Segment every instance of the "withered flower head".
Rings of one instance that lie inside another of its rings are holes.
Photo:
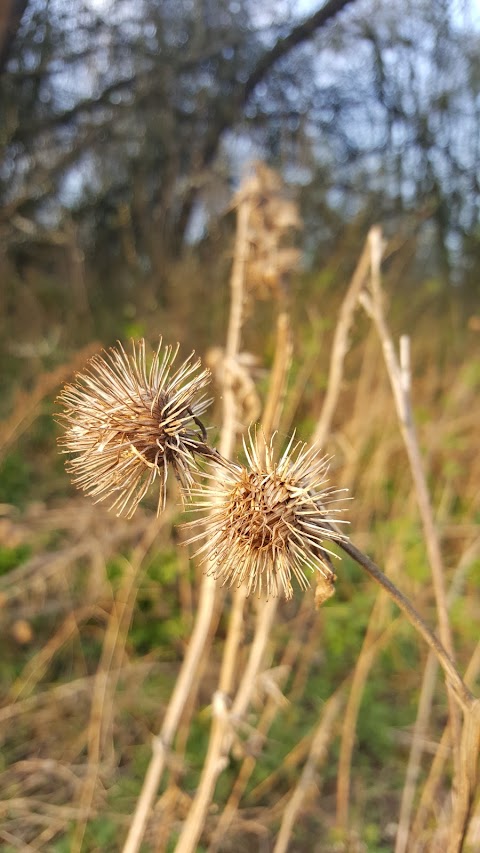
[[[144,340],[132,345],[132,354],[128,356],[121,344],[92,358],[83,374],[78,374],[75,383],[65,386],[58,399],[65,409],[57,418],[66,429],[58,444],[74,456],[66,465],[76,486],[98,500],[111,499],[110,508],[130,518],[150,486],[158,479],[159,490],[158,513],[165,505],[168,468],[172,469],[183,490],[189,491],[194,483],[192,473],[196,469],[195,454],[209,456],[204,427],[198,419],[210,403],[201,392],[210,380],[209,370],[200,370],[200,360],[193,361],[193,354],[173,373],[173,365],[179,349],[168,346],[163,348],[161,339],[148,367]]]
[[[273,439],[266,445],[250,433],[248,444],[243,441],[248,466],[230,463],[216,480],[212,475],[212,484],[194,490],[199,511],[208,512],[205,518],[189,522],[185,526],[191,533],[188,543],[201,543],[195,554],[208,564],[207,572],[229,585],[247,584],[248,592],[276,596],[283,590],[287,600],[293,596],[291,578],[293,574],[303,590],[309,586],[308,574],[314,574],[316,570],[333,583],[335,576],[330,565],[328,542],[346,539],[334,526],[341,510],[332,506],[339,500],[338,491],[327,485],[328,459],[321,456],[317,448],[294,442],[293,436],[279,461],[275,463]]]

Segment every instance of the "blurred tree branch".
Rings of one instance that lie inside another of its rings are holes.
[[[0,73],[3,73],[14,40],[23,15],[27,6],[28,0],[4,0],[0,6]]]

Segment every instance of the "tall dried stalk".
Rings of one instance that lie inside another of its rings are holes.
[[[258,742],[265,741],[269,730],[280,708],[288,703],[282,692],[283,687],[300,653],[305,653],[301,637],[301,627],[311,611],[311,603],[305,598],[296,620],[298,630],[292,633],[289,643],[285,649],[279,666],[276,672],[275,689],[271,694],[263,709],[255,730],[255,737]],[[207,853],[216,853],[235,816],[240,802],[257,761],[255,750],[245,756],[225,807],[217,823]]]
[[[236,721],[242,719],[248,707],[262,663],[277,605],[276,601],[259,601],[255,632],[246,666],[230,710],[228,706],[229,695],[234,687],[234,673],[237,667],[246,599],[243,585],[235,590],[232,611],[224,651],[218,689],[213,699],[214,716],[207,753],[198,788],[177,844],[176,853],[193,853],[203,830],[218,777],[226,765],[233,740]],[[289,227],[297,222],[296,210],[292,204],[283,200],[278,193],[281,187],[276,174],[258,166],[256,176],[247,183],[244,191],[255,204],[252,208],[251,241],[255,247],[253,260],[249,272],[256,288],[263,285],[267,275],[269,287],[274,289],[279,307],[277,314],[275,355],[269,390],[262,420],[262,428],[258,437],[258,451],[260,458],[266,451],[266,445],[278,424],[286,391],[286,381],[291,358],[291,338],[284,283],[284,277],[296,253],[279,247],[286,227],[279,219]]]
[[[416,787],[420,768],[424,742],[431,710],[438,671],[438,662],[431,651],[425,665],[416,718],[402,796],[396,840],[395,853],[406,853],[410,843],[410,825]],[[480,542],[477,538],[463,555],[455,571],[450,587],[448,597],[448,606],[451,608],[459,593],[464,573],[478,555],[480,547]],[[439,760],[443,764],[448,753],[445,742],[444,748],[439,748],[438,755]],[[469,677],[470,665],[465,672],[465,683],[470,686],[472,682]],[[446,729],[442,737],[442,743],[450,738],[450,733]]]
[[[212,800],[218,777],[225,767],[233,741],[236,721],[242,719],[247,709],[263,659],[277,605],[277,599],[259,602],[255,633],[252,643],[248,661],[230,711],[227,699],[234,685],[233,675],[238,664],[237,659],[243,627],[243,617],[245,605],[245,587],[241,586],[235,590],[233,607],[224,652],[218,690],[213,699],[214,716],[207,754],[197,792],[181,833],[175,853],[193,853],[204,827],[208,809]],[[279,316],[277,327],[277,346],[272,379],[266,410],[266,422],[261,434],[265,440],[275,425],[281,410],[281,401],[285,391],[286,376],[291,354],[288,316],[282,312]]]
[[[337,405],[341,390],[345,358],[349,347],[349,336],[353,322],[354,313],[358,305],[358,301],[361,290],[364,286],[370,269],[370,247],[367,241],[356,267],[341,306],[333,340],[326,394],[324,400],[320,417],[312,436],[312,442],[323,447],[331,428],[332,421]]]
[[[425,848],[421,839],[429,812],[437,811],[439,797],[438,790],[445,762],[449,753],[448,744],[450,735],[447,723],[441,738],[427,779],[423,786],[417,811],[409,837],[409,849],[414,853],[418,853]],[[480,641],[475,648],[465,672],[465,683],[472,689],[480,674]]]
[[[383,240],[380,228],[376,227],[371,229],[369,237],[371,252],[371,279],[370,296],[365,293],[361,295],[362,304],[374,323],[381,342],[386,366],[391,384],[399,422],[409,460],[425,537],[436,601],[440,638],[450,657],[454,658],[453,642],[448,613],[444,566],[426,479],[422,457],[419,447],[413,418],[410,395],[410,372],[408,339],[403,338],[402,359],[398,361],[392,339],[385,319],[381,286],[381,265],[383,250]],[[449,708],[452,721],[453,741],[453,755],[456,771],[459,771],[459,756],[460,722],[456,705],[450,697]]]
[[[305,802],[306,795],[313,782],[319,765],[325,763],[328,754],[328,750],[332,737],[332,731],[344,701],[344,689],[342,686],[326,701],[322,709],[321,721],[317,727],[308,756],[297,785],[284,810],[281,825],[276,840],[273,853],[287,853],[290,839],[298,815]]]
[[[351,763],[354,746],[356,727],[359,710],[365,684],[374,659],[371,650],[384,623],[388,598],[381,590],[374,603],[359,655],[357,659],[342,724],[341,740],[338,763],[337,786],[336,824],[343,832],[347,831],[350,790]]]
[[[259,607],[257,622],[257,629],[251,646],[248,661],[230,711],[226,695],[218,690],[213,699],[214,719],[206,757],[200,781],[194,801],[183,826],[179,841],[175,849],[176,853],[194,853],[204,826],[208,808],[213,797],[215,785],[219,775],[226,766],[234,735],[236,723],[242,720],[248,707],[256,683],[256,679],[261,667],[279,599],[272,599]],[[242,602],[239,593],[238,613]],[[232,635],[236,628],[234,622]]]
[[[153,742],[153,752],[122,853],[137,853],[140,847],[149,815],[182,714],[188,699],[198,666],[205,649],[211,625],[214,618],[217,598],[217,588],[214,578],[206,574],[202,581],[196,618],[190,642],[169,703],[160,732]],[[223,419],[219,448],[222,456],[229,459],[234,446],[236,431],[236,405],[231,372],[228,367],[237,357],[239,352],[241,328],[243,319],[242,311],[244,296],[245,270],[249,252],[248,228],[251,206],[250,196],[246,195],[239,203],[235,246],[231,280],[231,304],[226,346],[223,397],[224,402]]]
[[[398,360],[384,316],[380,271],[383,247],[382,235],[379,227],[370,231],[371,259],[371,286],[369,294],[363,293],[360,298],[365,309],[374,322],[382,345],[385,362],[391,384],[400,425],[416,490],[418,504],[424,530],[436,601],[440,638],[450,659],[454,656],[452,636],[449,619],[443,562],[421,455],[415,431],[410,398],[410,370],[408,338],[402,338],[400,363]],[[471,697],[470,701],[464,708],[465,714],[461,735],[459,711],[455,701],[458,697],[451,683],[447,678],[447,689],[452,737],[454,767],[455,771],[453,813],[449,844],[449,853],[461,849],[472,806],[478,771],[474,769],[480,746],[480,719],[477,709],[477,702]]]
[[[106,749],[107,734],[112,729],[115,704],[113,698],[116,689],[138,589],[138,585],[145,559],[158,536],[159,521],[156,517],[151,523],[142,540],[135,549],[129,562],[125,566],[124,577],[114,600],[104,639],[102,653],[95,677],[88,731],[88,761],[86,774],[82,784],[78,805],[80,816],[75,828],[71,844],[71,853],[80,853],[88,820],[92,809],[102,762]],[[166,520],[162,516],[161,524]]]

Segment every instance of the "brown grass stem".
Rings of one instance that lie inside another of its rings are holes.
[[[362,645],[354,670],[342,724],[337,779],[336,825],[346,833],[348,825],[351,771],[352,758],[354,747],[358,716],[364,689],[367,679],[375,658],[371,650],[379,648],[377,639],[386,619],[388,596],[380,589],[374,603]],[[390,625],[390,630],[399,623],[395,619]]]
[[[371,253],[368,239],[356,267],[341,306],[334,336],[327,386],[327,390],[320,417],[317,424],[312,437],[312,442],[323,447],[330,431],[333,417],[338,401],[341,389],[344,362],[349,346],[349,337],[360,292],[366,281],[370,266]]]
[[[142,842],[149,814],[161,780],[169,752],[194,682],[200,661],[205,650],[218,602],[217,585],[213,577],[206,573],[202,580],[196,618],[189,645],[172,694],[159,735],[154,739],[152,755],[122,853],[137,853]],[[250,215],[250,201],[248,196],[238,204],[237,227],[230,287],[231,297],[226,346],[226,368],[224,372],[223,405],[223,419],[219,445],[221,456],[230,458],[234,446],[236,433],[236,404],[231,373],[228,369],[228,362],[235,361],[239,352],[243,314],[245,271],[249,248],[248,235],[248,223]]]
[[[260,740],[264,740],[277,714],[282,701],[288,702],[281,692],[285,683],[300,652],[305,656],[305,650],[301,635],[301,627],[311,614],[311,602],[305,597],[296,618],[298,631],[293,633],[283,653],[276,677],[276,682],[280,695],[270,695],[263,709],[256,727],[256,737]],[[257,756],[253,750],[251,754],[247,754],[243,761],[226,804],[216,826],[207,853],[216,853],[238,810],[239,804],[257,761]],[[318,618],[315,613],[315,624],[318,625]],[[284,760],[282,766],[286,765]]]
[[[287,386],[287,378],[292,356],[292,340],[289,316],[287,310],[282,310],[277,314],[276,327],[276,343],[274,360],[268,393],[262,418],[262,432],[267,442],[278,427],[283,408]]]
[[[411,818],[417,782],[420,770],[423,747],[432,705],[438,670],[438,661],[430,651],[425,666],[417,713],[403,791],[396,840],[395,853],[407,853]],[[460,593],[463,583],[464,575],[480,551],[480,540],[476,539],[466,550],[462,556],[454,573],[448,593],[448,606],[451,607]],[[438,753],[442,758],[442,765],[447,751],[446,746]],[[464,679],[467,685],[471,684],[468,667]],[[442,742],[446,739],[442,737]]]
[[[101,656],[94,682],[89,724],[87,733],[88,751],[87,771],[82,786],[79,799],[80,818],[76,825],[71,844],[72,853],[80,853],[82,846],[87,823],[90,817],[108,733],[111,729],[115,712],[114,696],[118,681],[119,674],[138,590],[138,584],[146,556],[158,535],[159,525],[165,523],[165,516],[159,521],[156,517],[147,529],[141,541],[136,547],[129,562],[125,564],[124,576],[120,587],[113,601],[112,609],[105,634]]]
[[[401,341],[400,362],[396,355],[394,346],[385,318],[381,280],[381,265],[384,246],[380,227],[376,226],[370,230],[369,239],[371,254],[371,266],[370,297],[363,293],[362,304],[374,323],[381,343],[385,362],[393,394],[400,427],[412,473],[431,571],[436,603],[440,639],[450,658],[454,661],[454,649],[448,613],[445,574],[439,539],[436,528],[422,457],[417,438],[413,416],[410,391],[411,387],[409,345],[409,340],[404,336]],[[452,717],[453,747],[454,762],[456,773],[460,772],[459,760],[460,720],[458,711],[448,692],[449,698],[449,710]]]
[[[420,800],[410,834],[409,841],[409,849],[417,853],[423,848],[423,842],[420,842],[430,812],[437,810],[439,797],[438,790],[442,776],[445,762],[449,754],[448,743],[450,736],[449,725],[447,723],[434,757],[427,779],[422,788]],[[465,672],[465,682],[470,688],[474,685],[480,672],[480,641],[475,648]]]
[[[174,853],[194,853],[204,826],[208,808],[212,800],[218,776],[225,769],[233,737],[233,728],[243,717],[248,707],[262,663],[279,599],[274,598],[259,607],[257,618],[257,629],[249,653],[248,661],[230,711],[225,694],[218,691],[214,698],[214,707],[215,721],[210,738],[206,757],[200,780],[194,800],[183,827]]]
[[[314,735],[307,760],[304,766],[298,783],[284,810],[280,828],[274,848],[274,853],[287,853],[292,832],[299,813],[304,805],[307,794],[314,782],[316,774],[320,765],[325,763],[332,740],[332,730],[337,719],[344,700],[344,687],[342,686],[326,701],[322,709],[322,716]]]
[[[152,754],[123,851],[123,853],[135,853],[139,850],[152,804],[156,795],[176,732],[193,683],[198,666],[204,652],[205,644],[208,637],[215,608],[216,592],[216,584],[212,577],[205,576],[202,581],[197,614],[189,645],[170,700],[159,735],[153,739]]]

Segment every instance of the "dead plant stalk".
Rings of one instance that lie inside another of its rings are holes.
[[[159,735],[153,740],[153,751],[124,847],[122,853],[137,853],[141,845],[150,811],[160,783],[171,746],[195,680],[201,658],[204,653],[214,615],[217,598],[217,588],[214,578],[206,573],[202,581],[196,618],[190,642],[171,697]],[[231,302],[225,356],[223,399],[223,419],[219,451],[226,458],[231,457],[236,435],[236,405],[231,372],[227,366],[237,359],[240,346],[245,269],[248,258],[248,224],[250,213],[250,201],[248,197],[239,202],[237,228],[231,279]]]
[[[443,561],[422,459],[415,430],[410,395],[410,371],[409,340],[405,335],[401,341],[399,363],[385,318],[381,285],[381,264],[383,248],[382,233],[380,227],[373,227],[369,235],[371,250],[371,272],[370,293],[362,293],[360,297],[363,306],[373,321],[381,342],[386,366],[393,392],[398,418],[410,465],[426,542],[436,602],[440,638],[450,662],[454,660],[454,651],[448,609]],[[462,729],[458,707],[455,701],[455,689],[451,680],[447,679],[447,692],[451,725],[454,769],[454,789],[453,814],[449,845],[449,853],[460,850],[466,830],[475,793],[477,776],[476,761],[480,747],[480,719],[478,709],[479,701],[471,697],[464,709],[465,715]]]
[[[247,710],[264,655],[277,605],[277,600],[259,601],[255,633],[250,651],[249,659],[230,712],[228,706],[228,697],[234,686],[234,673],[238,664],[237,660],[243,626],[243,617],[246,598],[243,586],[235,590],[233,607],[225,647],[218,690],[213,699],[212,705],[214,716],[207,754],[198,789],[176,848],[176,853],[193,853],[203,830],[209,806],[213,798],[217,779],[226,765],[233,740],[235,721],[241,719]],[[277,425],[285,392],[287,374],[291,356],[291,342],[288,315],[283,311],[278,314],[277,327],[277,344],[271,383],[263,421],[262,440],[263,446]]]

